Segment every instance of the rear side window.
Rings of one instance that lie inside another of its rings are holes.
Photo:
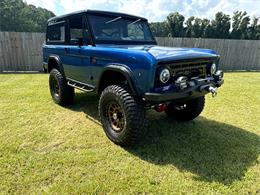
[[[56,23],[54,24],[48,25],[47,30],[47,43],[64,43],[65,41],[65,22],[58,22],[60,23]]]

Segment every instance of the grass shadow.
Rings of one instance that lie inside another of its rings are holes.
[[[144,160],[157,165],[172,165],[176,167],[181,171],[188,171],[194,174],[196,180],[211,182],[219,182],[227,185],[232,183],[237,180],[241,180],[249,168],[257,163],[257,159],[259,155],[260,139],[258,135],[251,133],[246,130],[234,126],[200,117],[193,121],[185,123],[179,123],[168,119],[165,114],[159,114],[149,110],[147,117],[149,122],[147,135],[139,146],[135,148],[125,148],[126,150]],[[76,95],[75,104],[69,108],[75,111],[81,111],[86,113],[87,117],[93,118],[94,121],[98,121],[98,96],[94,94],[88,94],[80,93]]]

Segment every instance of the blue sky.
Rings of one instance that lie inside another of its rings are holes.
[[[74,11],[86,9],[96,9],[101,10],[116,11],[146,17],[149,21],[153,22],[158,21],[163,21],[170,12],[178,11],[186,17],[186,18],[193,15],[203,18],[208,18],[212,19],[216,12],[221,11],[231,15],[235,10],[247,11],[250,16],[260,17],[260,0],[23,0],[32,5],[43,7],[52,11],[57,15],[60,15]]]

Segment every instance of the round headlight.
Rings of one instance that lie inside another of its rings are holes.
[[[216,64],[214,62],[211,66],[211,71],[210,69],[212,75],[213,74],[216,72],[217,68]]]
[[[169,69],[165,68],[161,70],[159,78],[160,80],[160,82],[165,83],[167,83],[169,81],[170,77],[170,73]]]

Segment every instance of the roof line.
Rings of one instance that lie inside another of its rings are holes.
[[[53,17],[48,20],[47,22],[49,22],[56,19],[59,19],[71,16],[77,14],[88,13],[92,14],[109,15],[119,16],[133,18],[147,20],[146,18],[141,17],[133,15],[117,12],[104,11],[100,10],[80,10],[82,11],[77,11],[66,14],[65,14],[58,16]]]

